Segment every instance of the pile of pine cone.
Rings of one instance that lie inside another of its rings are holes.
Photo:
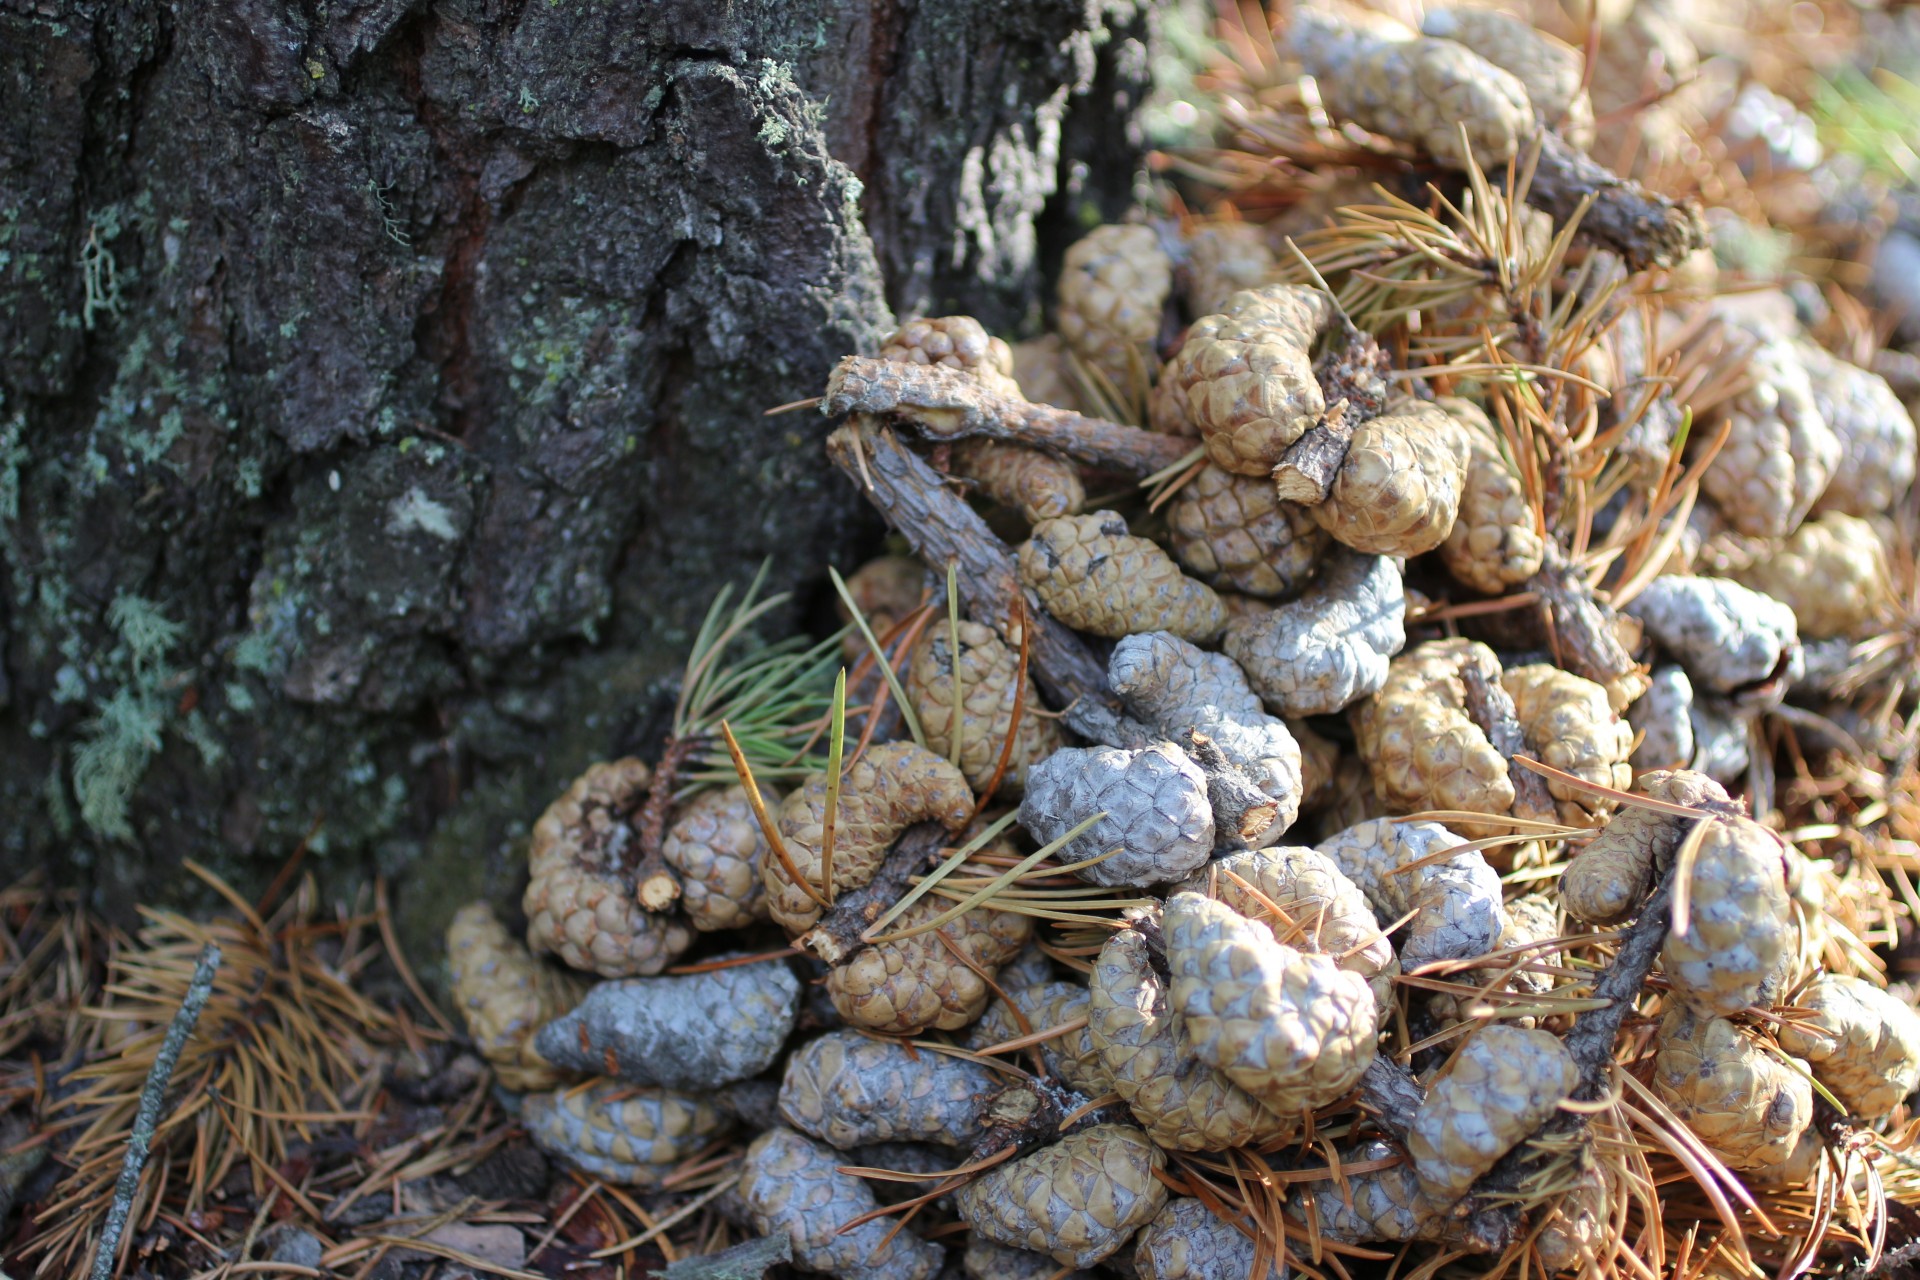
[[[1861,1262],[1873,1251],[1882,1154],[1912,1137],[1920,1020],[1863,937],[1896,911],[1869,867],[1807,856],[1782,831],[1767,724],[1784,715],[1862,737],[1911,710],[1893,573],[1916,459],[1915,423],[1887,380],[1815,341],[1802,299],[1721,281],[1699,209],[1613,175],[1590,159],[1597,95],[1628,103],[1694,56],[1675,17],[1643,3],[1598,35],[1593,76],[1574,47],[1489,9],[1430,9],[1420,31],[1372,13],[1300,4],[1273,35],[1309,127],[1370,160],[1360,174],[1301,172],[1311,197],[1272,220],[1147,218],[1096,228],[1066,254],[1053,334],[1010,346],[964,315],[918,320],[831,374],[827,450],[906,544],[850,577],[851,740],[838,778],[819,771],[783,797],[750,777],[648,810],[650,767],[629,758],[589,769],[534,828],[524,945],[483,905],[463,910],[448,938],[460,1010],[539,1146],[598,1178],[645,1188],[732,1139],[746,1145],[724,1209],[746,1234],[789,1237],[796,1270],[877,1280],[1092,1275],[1256,1278],[1413,1248],[1491,1273],[1754,1275],[1763,1232],[1662,1204],[1677,1179],[1746,1205],[1817,1202],[1827,1218],[1796,1264]],[[1501,230],[1508,257],[1384,275],[1402,244]],[[736,934],[693,972],[665,974],[705,933]],[[1413,204],[1368,184],[1388,173],[1432,186]]]

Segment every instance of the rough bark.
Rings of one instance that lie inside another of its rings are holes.
[[[0,0],[0,560],[6,705],[0,716],[0,871],[54,863],[87,868],[109,907],[167,893],[182,855],[250,881],[279,864],[319,820],[323,868],[408,870],[401,890],[444,910],[481,891],[511,892],[511,845],[574,769],[609,751],[658,749],[638,728],[712,592],[774,556],[776,585],[809,585],[831,559],[849,567],[874,524],[820,453],[821,427],[760,410],[814,393],[840,355],[873,348],[896,305],[969,309],[1002,328],[1038,313],[1045,224],[1127,196],[1126,107],[1144,78],[1144,19],[1130,4],[616,0],[592,6],[503,0],[247,0]]]

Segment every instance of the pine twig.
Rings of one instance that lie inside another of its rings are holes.
[[[1593,197],[1579,224],[1579,234],[1617,251],[1632,270],[1676,266],[1691,253],[1708,244],[1708,232],[1699,207],[1691,201],[1681,203],[1647,190],[1638,183],[1618,175],[1570,145],[1556,133],[1546,131],[1526,201],[1564,223],[1588,196]]]
[[[212,992],[213,983],[222,959],[219,946],[210,942],[203,947],[180,1007],[174,1016],[148,1074],[128,1140],[126,1153],[94,1259],[91,1280],[109,1280],[115,1272],[119,1246],[159,1122],[166,1093],[180,1056]]]
[[[1557,822],[1557,810],[1545,778],[1537,772],[1513,765],[1514,757],[1528,751],[1512,697],[1500,682],[1497,669],[1490,671],[1484,667],[1496,665],[1490,661],[1468,661],[1460,670],[1466,695],[1466,713],[1485,733],[1490,743],[1506,762],[1515,797],[1511,810],[1514,816],[1537,821]]]

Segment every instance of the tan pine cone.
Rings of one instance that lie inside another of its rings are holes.
[[[1271,282],[1279,264],[1272,248],[1268,245],[1261,225],[1236,221],[1214,221],[1198,225],[1187,238],[1183,280],[1183,291],[1189,314],[1200,317],[1220,312],[1232,295],[1242,290],[1261,287]]]
[[[1333,956],[1340,967],[1367,979],[1382,1015],[1390,1010],[1399,965],[1390,940],[1381,932],[1365,893],[1327,855],[1310,848],[1280,846],[1234,853],[1215,860],[1188,878],[1178,888],[1216,899],[1249,920],[1265,925],[1277,941],[1304,951]]]
[[[1453,638],[1422,643],[1394,659],[1380,691],[1350,711],[1359,753],[1368,764],[1380,799],[1392,812],[1447,810],[1503,815],[1510,813],[1516,796],[1506,760],[1490,743],[1484,730],[1468,715],[1463,669],[1472,664],[1490,676],[1498,676],[1498,660],[1490,648],[1476,641]],[[1461,833],[1471,838],[1502,833],[1504,826],[1462,824]]]
[[[1534,109],[1573,145],[1584,150],[1592,145],[1594,134],[1594,109],[1583,81],[1586,60],[1580,50],[1536,28],[1531,22],[1492,10],[1453,7],[1427,10],[1421,26],[1424,35],[1456,41],[1520,80]]]
[[[1050,333],[1012,345],[1013,375],[1023,397],[1030,402],[1049,405],[1074,412],[1084,412],[1071,368],[1071,357],[1063,340],[1056,334]]]
[[[836,1030],[810,1041],[788,1056],[778,1100],[782,1119],[800,1132],[841,1149],[881,1142],[930,1142],[952,1147],[970,1148],[982,1133],[975,1117],[977,1099],[995,1089],[1000,1079],[984,1065],[946,1054],[912,1049],[898,1041],[871,1037],[852,1030]]]
[[[1916,427],[1910,411],[1881,376],[1848,363],[1809,342],[1801,341],[1795,349],[1808,373],[1816,409],[1841,442],[1841,459],[1814,509],[1837,511],[1860,517],[1892,510],[1908,491],[1916,473]]]
[[[1011,724],[1019,654],[991,628],[963,619],[959,626],[961,662],[960,767],[972,789],[982,792],[995,775]],[[950,760],[955,718],[951,627],[938,618],[926,627],[912,653],[904,688],[931,751]],[[1042,708],[1031,669],[1026,680],[1018,733],[998,794],[1013,800],[1024,792],[1028,769],[1066,744],[1059,724]]]
[[[1652,1082],[1655,1092],[1710,1150],[1732,1168],[1757,1171],[1776,1169],[1790,1158],[1813,1117],[1813,1094],[1802,1063],[1798,1068],[1768,1050],[1727,1019],[1700,1014],[1681,1004],[1669,1010],[1657,1034]]]
[[[1226,471],[1266,478],[1291,444],[1320,419],[1327,406],[1312,367],[1311,347],[1332,316],[1331,304],[1323,293],[1301,286],[1271,285],[1232,294],[1220,311],[1203,317],[1192,324],[1179,354],[1163,376],[1185,392],[1189,417],[1199,430],[1211,460]]]
[[[1419,555],[1441,545],[1454,528],[1466,479],[1470,453],[1468,432],[1449,405],[1405,398],[1356,429],[1326,501],[1308,509],[1317,523],[1336,540],[1365,553],[1401,556]]]
[[[1663,870],[1689,828],[1686,822],[1669,815],[1637,806],[1625,806],[1612,816],[1596,837],[1570,859],[1557,885],[1563,905],[1574,918],[1602,925],[1618,924],[1634,916],[1656,868]],[[1649,798],[1690,807],[1727,806],[1732,803],[1721,785],[1701,773],[1684,770],[1657,770],[1641,775],[1637,788]]]
[[[920,605],[928,570],[916,557],[901,555],[881,555],[866,562],[845,579],[849,591],[876,638],[881,636]],[[855,628],[842,641],[843,653],[850,664],[868,656],[871,651],[862,635]],[[842,624],[852,624],[852,616],[836,594],[835,606]]]
[[[1465,169],[1470,158],[1489,170],[1513,158],[1534,124],[1534,110],[1522,81],[1460,44],[1447,40],[1420,37],[1401,24],[1379,15],[1355,11],[1348,17],[1302,8],[1287,31],[1292,50],[1317,83],[1328,112],[1391,139],[1416,146],[1447,167]]]
[[[1793,1001],[1813,1016],[1789,1020],[1778,1033],[1783,1049],[1810,1062],[1816,1077],[1853,1113],[1872,1121],[1884,1117],[1920,1084],[1920,1015],[1908,1004],[1866,980],[1830,972],[1819,977]]]
[[[1152,388],[1148,393],[1146,407],[1148,428],[1162,434],[1197,440],[1201,432],[1189,413],[1185,389],[1173,375],[1178,358],[1177,354],[1164,363]]]
[[[1340,1158],[1343,1167],[1395,1159],[1400,1162],[1384,1169],[1346,1173],[1344,1187],[1330,1178],[1304,1184],[1297,1195],[1288,1198],[1287,1216],[1303,1223],[1311,1211],[1323,1238],[1343,1243],[1394,1242],[1433,1240],[1462,1245],[1461,1234],[1443,1210],[1426,1196],[1405,1153],[1388,1141],[1374,1139],[1342,1150]]]
[[[1156,364],[1152,347],[1160,331],[1163,309],[1172,289],[1172,262],[1153,228],[1136,224],[1108,224],[1095,229],[1067,249],[1058,283],[1057,327],[1066,344],[1110,379],[1123,394],[1138,383],[1143,384]]]
[[[985,1008],[992,992],[984,979],[1021,951],[1031,934],[1030,917],[978,906],[934,930],[905,939],[868,946],[829,970],[825,988],[836,1010],[851,1025],[879,1032],[914,1035],[927,1028],[952,1030],[974,1022]],[[903,911],[887,932],[902,931],[928,922],[954,904],[930,894]]]
[[[1266,599],[1296,595],[1311,580],[1331,539],[1305,508],[1278,500],[1270,480],[1231,473],[1209,462],[1175,497],[1166,511],[1173,554],[1192,575],[1211,585]]]
[[[996,440],[975,438],[955,442],[951,455],[951,472],[974,482],[985,497],[1020,514],[1029,524],[1059,516],[1078,513],[1086,500],[1084,486],[1078,469],[1071,463],[1038,450]]]
[[[519,1092],[555,1088],[566,1076],[535,1051],[532,1038],[541,1026],[571,1009],[585,995],[585,982],[539,960],[497,919],[490,905],[478,901],[456,911],[445,936],[452,998],[479,1053],[493,1065],[502,1086]]]
[[[869,747],[844,772],[834,830],[833,888],[836,895],[863,886],[876,873],[893,843],[907,828],[921,821],[934,820],[957,832],[972,816],[974,798],[963,775],[944,758],[907,741]],[[812,778],[787,798],[779,810],[778,825],[795,870],[818,890],[821,884],[827,780],[823,775]],[[820,921],[821,906],[795,883],[777,855],[764,862],[763,875],[771,917],[796,937]]]
[[[706,790],[678,808],[663,840],[662,855],[682,885],[681,909],[695,929],[706,932],[740,928],[768,918],[763,881],[763,869],[768,850],[763,832],[749,803],[743,786]],[[770,808],[777,808],[781,798],[775,789],[762,785],[763,798]]]
[[[1008,996],[1027,1024],[1024,1030],[1006,1001],[995,999],[979,1022],[967,1033],[968,1048],[983,1048],[1047,1029],[1090,1018],[1090,988],[1073,982],[1048,980],[1017,990],[1007,989]],[[1092,1099],[1117,1091],[1104,1057],[1087,1025],[1083,1025],[1042,1042],[1041,1053],[1048,1075]]]
[[[1538,662],[1504,671],[1500,681],[1514,702],[1516,716],[1532,758],[1595,785],[1624,791],[1631,786],[1634,774],[1628,762],[1634,733],[1629,725],[1612,707],[1604,686],[1548,664]],[[1549,777],[1547,784],[1562,823],[1574,826],[1594,826],[1614,808],[1611,799]]]
[[[1501,595],[1534,575],[1541,567],[1545,548],[1524,488],[1504,458],[1483,412],[1471,405],[1472,415],[1457,409],[1456,413],[1470,428],[1465,434],[1470,450],[1458,515],[1439,553],[1450,574],[1467,586],[1486,595]]]
[[[957,1210],[977,1234],[996,1243],[1043,1253],[1068,1266],[1088,1267],[1117,1252],[1136,1231],[1154,1218],[1168,1199],[1166,1189],[1154,1174],[1165,1167],[1165,1155],[1136,1128],[1109,1124],[1081,1130],[1017,1159],[995,1166],[956,1193]]]
[[[869,1185],[854,1175],[838,1171],[847,1160],[841,1153],[783,1127],[774,1127],[760,1135],[747,1149],[736,1191],[752,1230],[761,1235],[787,1234],[793,1244],[793,1261],[798,1270],[830,1274],[843,1280],[934,1280],[944,1262],[943,1250],[889,1219],[874,1219],[843,1233],[843,1226],[880,1207]]]
[[[678,1166],[732,1126],[732,1118],[706,1097],[664,1088],[650,1088],[604,1079],[554,1092],[526,1096],[519,1119],[536,1145],[545,1153],[598,1178],[621,1185],[654,1187]]]
[[[641,839],[631,820],[645,800],[652,770],[640,760],[629,758],[591,766],[539,819],[532,834],[529,853],[530,881],[522,903],[529,922],[528,943],[535,953],[554,953],[570,966],[610,977],[656,974],[691,945],[695,933],[677,909],[655,914],[645,910],[635,898],[634,878]]]
[[[1479,850],[1456,848],[1465,842],[1451,829],[1431,821],[1398,821],[1381,817],[1361,822],[1321,841],[1317,850],[1329,857],[1366,897],[1382,926],[1413,915],[1398,938],[1400,966],[1409,972],[1437,960],[1471,959],[1495,950],[1508,925],[1500,880]]]
[[[1579,1083],[1579,1071],[1566,1047],[1550,1032],[1492,1024],[1475,1031],[1434,1082],[1416,1114],[1407,1141],[1417,1177],[1428,1196],[1443,1205],[1457,1201],[1500,1157],[1534,1132]]]
[[[1135,928],[1117,930],[1099,951],[1089,982],[1088,1031],[1111,1078],[1113,1087],[1155,1144],[1177,1150],[1202,1151],[1263,1144],[1297,1128],[1297,1120],[1281,1117],[1235,1085],[1227,1076],[1197,1056],[1186,1031],[1169,1006],[1167,984],[1155,970],[1146,936]]]
[[[1690,1005],[1713,1014],[1730,1017],[1766,995],[1779,981],[1796,942],[1791,902],[1786,891],[1784,845],[1773,832],[1743,817],[1706,818],[1707,828],[1693,867],[1688,931],[1684,936],[1670,929],[1662,949],[1662,967],[1677,994]]]
[[[1256,1245],[1249,1235],[1218,1216],[1198,1198],[1182,1197],[1171,1199],[1139,1233],[1132,1259],[1141,1280],[1252,1280]],[[1283,1263],[1271,1260],[1265,1273],[1269,1280],[1284,1280],[1288,1273]]]
[[[1823,493],[1842,459],[1843,446],[1819,412],[1806,366],[1794,345],[1785,338],[1769,337],[1759,342],[1744,363],[1752,384],[1729,401],[1724,410],[1732,425],[1727,441],[1702,475],[1701,488],[1728,524],[1738,532],[1758,537],[1781,538],[1792,532]]]
[[[1014,378],[1014,352],[1005,341],[988,335],[984,327],[973,317],[961,315],[918,319],[907,322],[883,343],[879,358],[906,363],[940,366],[974,373],[1000,393],[1020,393]]]
[[[1270,930],[1199,894],[1182,892],[1168,899],[1163,919],[1173,1007],[1190,1037],[1196,1054],[1275,1112],[1291,1117],[1334,1101],[1354,1086],[1375,1055],[1377,1008],[1366,980],[1324,956],[1308,954],[1274,941]]]
[[[1613,1216],[1611,1207],[1618,1179],[1611,1169],[1596,1162],[1584,1169],[1574,1187],[1561,1195],[1555,1203],[1534,1210],[1535,1221],[1544,1221],[1534,1243],[1542,1266],[1549,1273],[1575,1273],[1609,1255],[1617,1245],[1610,1242]]]
[[[1048,611],[1068,626],[1110,639],[1142,631],[1165,630],[1197,643],[1206,643],[1218,636],[1227,623],[1224,607],[1212,589],[1183,575],[1173,560],[1155,542],[1131,535],[1123,518],[1107,511],[1040,521],[1017,553],[1020,580],[1035,591]]]
[[[1304,718],[1285,721],[1300,750],[1302,761],[1302,811],[1323,809],[1333,801],[1342,754],[1338,744],[1320,734]]]
[[[1831,510],[1801,525],[1791,536],[1743,569],[1730,573],[1731,578],[1792,608],[1801,640],[1860,639],[1870,635],[1891,605],[1891,576],[1882,539],[1869,521]]]

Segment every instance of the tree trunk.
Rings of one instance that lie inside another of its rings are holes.
[[[761,410],[817,393],[837,356],[874,347],[894,313],[969,310],[1003,333],[1038,320],[1045,270],[1080,224],[1124,206],[1135,171],[1131,111],[1145,80],[1147,19],[1130,1],[878,0],[0,0],[0,535],[5,607],[0,863],[86,868],[109,907],[180,893],[183,856],[255,885],[309,835],[322,869],[395,873],[425,933],[464,898],[511,888],[514,840],[577,767],[612,752],[656,749],[648,716],[713,591],[772,557],[776,584],[805,586],[865,550],[875,528],[822,456],[823,421]]]

